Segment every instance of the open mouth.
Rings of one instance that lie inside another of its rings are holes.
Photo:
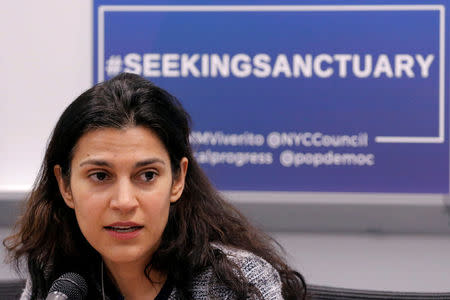
[[[142,226],[105,226],[105,229],[108,230],[114,231],[120,233],[126,233],[136,231],[144,227]]]

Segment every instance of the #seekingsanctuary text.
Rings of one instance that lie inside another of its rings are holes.
[[[308,54],[279,54],[272,56],[266,53],[251,55],[244,53],[231,54],[171,53],[128,53],[122,57],[118,55],[110,56],[122,63],[122,71],[138,74],[147,77],[193,77],[202,78],[227,77],[244,78],[248,77],[265,78],[271,77],[300,78],[328,78],[333,76],[343,78],[349,77],[364,78],[411,78],[418,77],[425,78],[429,77],[430,69],[435,57],[433,54],[407,54],[403,53],[395,54],[358,54],[346,53],[330,54],[324,53],[316,55]],[[108,66],[108,59],[105,65]]]

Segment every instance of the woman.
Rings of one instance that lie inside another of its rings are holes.
[[[27,263],[29,278],[21,299],[44,299],[55,279],[68,272],[76,272],[87,280],[89,299],[304,299],[307,288],[300,274],[290,269],[276,251],[270,238],[256,229],[214,189],[196,162],[189,144],[189,116],[173,96],[137,75],[124,73],[97,85],[82,94],[64,111],[53,132],[39,176],[28,199],[26,211],[18,224],[17,233],[7,238],[4,243],[17,265],[24,259]]]

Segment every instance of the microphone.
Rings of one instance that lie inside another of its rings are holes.
[[[45,300],[83,300],[87,295],[88,287],[86,282],[84,278],[76,273],[70,272],[62,275],[57,279],[53,283]]]

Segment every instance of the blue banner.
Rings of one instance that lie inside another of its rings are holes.
[[[125,71],[142,75],[177,96],[193,118],[194,126],[191,140],[198,161],[219,189],[223,190],[276,191],[370,192],[385,193],[449,193],[448,92],[449,65],[446,56],[449,39],[445,14],[449,1],[418,1],[360,2],[348,1],[280,2],[231,2],[209,5],[204,2],[162,2],[156,5],[154,1],[94,1],[94,81],[99,82]]]

